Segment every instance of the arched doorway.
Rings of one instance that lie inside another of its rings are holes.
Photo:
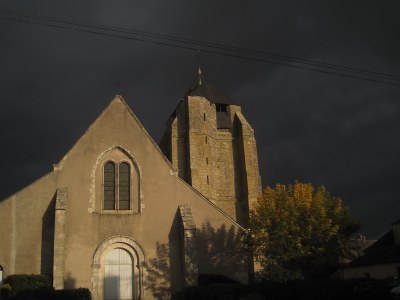
[[[133,259],[129,253],[129,252],[124,249],[120,248],[115,248],[108,252],[105,258],[104,265],[104,295],[105,300],[109,300],[132,299],[133,291]]]
[[[92,292],[93,300],[142,299],[144,295],[144,290],[145,272],[144,268],[145,264],[145,256],[142,248],[134,239],[124,236],[113,236],[103,241],[96,249],[93,257],[92,274]]]

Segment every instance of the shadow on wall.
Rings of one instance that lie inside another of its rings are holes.
[[[216,229],[211,226],[210,223],[205,223],[201,229],[196,229],[196,242],[198,250],[199,270],[199,274],[219,274],[227,276],[237,280],[242,280],[242,278],[234,277],[234,275],[238,276],[246,274],[244,280],[247,280],[247,269],[248,254],[243,245],[243,241],[245,237],[244,232],[236,232],[234,226],[231,226],[228,230],[224,224],[221,227]]]
[[[156,242],[156,256],[148,260],[147,265],[147,287],[156,299],[170,299],[172,293],[182,290],[185,286],[185,274],[191,273],[191,270],[185,270],[184,266],[190,266],[194,265],[198,266],[198,274],[213,274],[224,275],[232,279],[240,281],[247,281],[248,277],[248,254],[242,243],[245,235],[240,232],[236,232],[233,226],[228,229],[223,225],[219,228],[213,228],[210,223],[203,224],[202,229],[196,229],[195,238],[197,256],[189,259],[195,260],[188,263],[184,258],[188,259],[188,256],[184,254],[183,245],[183,238],[179,232],[178,219],[176,216],[171,229],[168,244]]]
[[[243,201],[248,197],[248,190],[247,173],[245,163],[245,156],[243,136],[243,132],[242,127],[237,115],[235,115],[233,122],[233,134],[235,138],[232,143],[232,150],[234,161],[233,165],[234,171],[235,195],[236,199],[243,199],[236,202],[235,206],[236,210],[236,219],[239,224],[245,224],[248,222],[249,210],[249,206],[247,201]]]
[[[147,271],[148,271],[147,282],[147,288],[152,292],[153,296],[157,299],[170,299],[170,286],[169,281],[170,275],[169,246],[166,244],[162,244],[158,242],[156,244],[156,257],[148,260]]]
[[[52,276],[53,272],[53,267],[54,245],[54,237],[55,215],[55,211],[56,193],[55,193],[46,210],[42,218],[42,230],[41,253],[41,274],[48,275]]]
[[[74,289],[75,287],[75,281],[77,281],[73,278],[72,278],[70,273],[67,273],[67,275],[65,279],[64,280],[64,288],[67,289]]]

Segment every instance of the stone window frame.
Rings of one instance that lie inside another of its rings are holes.
[[[146,272],[145,268],[146,262],[146,257],[142,247],[136,240],[126,236],[119,235],[110,237],[99,244],[94,253],[92,267],[92,291],[93,299],[102,300],[104,299],[104,276],[105,266],[104,262],[105,258],[110,251],[117,248],[124,249],[130,254],[133,259],[133,284],[134,290],[133,299],[142,299],[145,293],[145,288]]]
[[[106,149],[106,150],[99,154],[92,168],[90,178],[91,176],[91,183],[88,213],[111,214],[133,214],[142,213],[145,206],[144,201],[144,196],[142,188],[142,170],[140,165],[131,153],[124,147],[120,145],[115,145]],[[102,184],[104,175],[102,166],[108,161],[107,155],[114,150],[119,151],[126,157],[117,161],[126,161],[130,163],[131,169],[131,184],[133,187],[131,194],[131,210],[118,211],[112,210],[103,210],[103,191]]]
[[[102,177],[101,200],[101,206],[102,204],[101,211],[104,212],[126,212],[133,211],[133,194],[134,190],[132,177],[133,178],[134,167],[130,161],[126,159],[124,159],[117,161],[110,159],[108,159],[103,162],[102,167]],[[105,169],[105,165],[109,162],[113,163],[115,169],[114,176],[114,184],[115,182],[114,189],[115,189],[114,193],[115,209],[104,209],[104,191]],[[127,163],[129,166],[129,209],[125,209],[123,210],[119,209],[119,186],[120,182],[119,175],[119,168],[122,163]]]

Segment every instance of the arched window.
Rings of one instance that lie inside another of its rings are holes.
[[[104,197],[103,210],[131,210],[131,167],[127,162],[123,162],[118,165],[111,161],[108,161],[104,166]]]
[[[130,208],[130,167],[128,163],[124,162],[122,162],[119,166],[119,180],[118,184],[119,186],[119,209],[122,210],[129,210]]]
[[[115,165],[114,163],[109,161],[104,166],[104,209],[107,210],[113,210],[116,208],[115,205]]]

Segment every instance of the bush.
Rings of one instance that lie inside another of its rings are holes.
[[[4,285],[3,283],[0,289],[0,299],[8,297],[11,293],[11,288],[10,284],[6,283]]]
[[[53,300],[52,294],[54,289],[50,288],[40,288],[38,289],[29,289],[21,290],[11,296],[5,299],[10,300]]]
[[[234,285],[224,284],[214,284],[216,285],[198,286],[187,287],[184,291],[178,294],[174,295],[173,299],[186,300],[234,300],[235,298]]]
[[[222,284],[238,284],[239,282],[224,275],[216,274],[199,274],[198,278],[199,282],[199,285]]]
[[[322,300],[373,300],[378,299],[383,300],[390,299],[390,288],[388,284],[381,280],[377,280],[363,278],[359,279],[337,280],[326,279],[316,280],[296,280],[283,283],[282,282],[266,281],[246,285],[238,284],[211,284],[200,286],[189,287],[179,293],[174,295],[174,299],[203,300],[236,299],[234,300],[247,299],[290,300]]]
[[[30,289],[20,291],[14,295],[6,295],[2,298],[5,300],[90,300],[92,299],[90,291],[86,288],[81,288],[69,290],[54,290],[50,288],[41,288],[39,289]]]
[[[2,288],[1,289],[1,295],[3,300],[90,300],[92,299],[90,291],[86,288],[82,288],[67,290],[54,290],[51,283],[51,277],[44,275],[11,275],[4,279]]]
[[[57,300],[91,300],[92,298],[90,291],[86,288],[76,288],[78,289],[64,290],[55,290],[53,293],[54,295],[52,299]]]
[[[23,274],[19,275],[10,275],[4,279],[3,284],[7,284],[11,287],[9,292],[9,296],[17,295],[21,291],[27,290],[46,289],[51,289],[52,284],[52,280],[50,276],[44,275],[32,275]]]

